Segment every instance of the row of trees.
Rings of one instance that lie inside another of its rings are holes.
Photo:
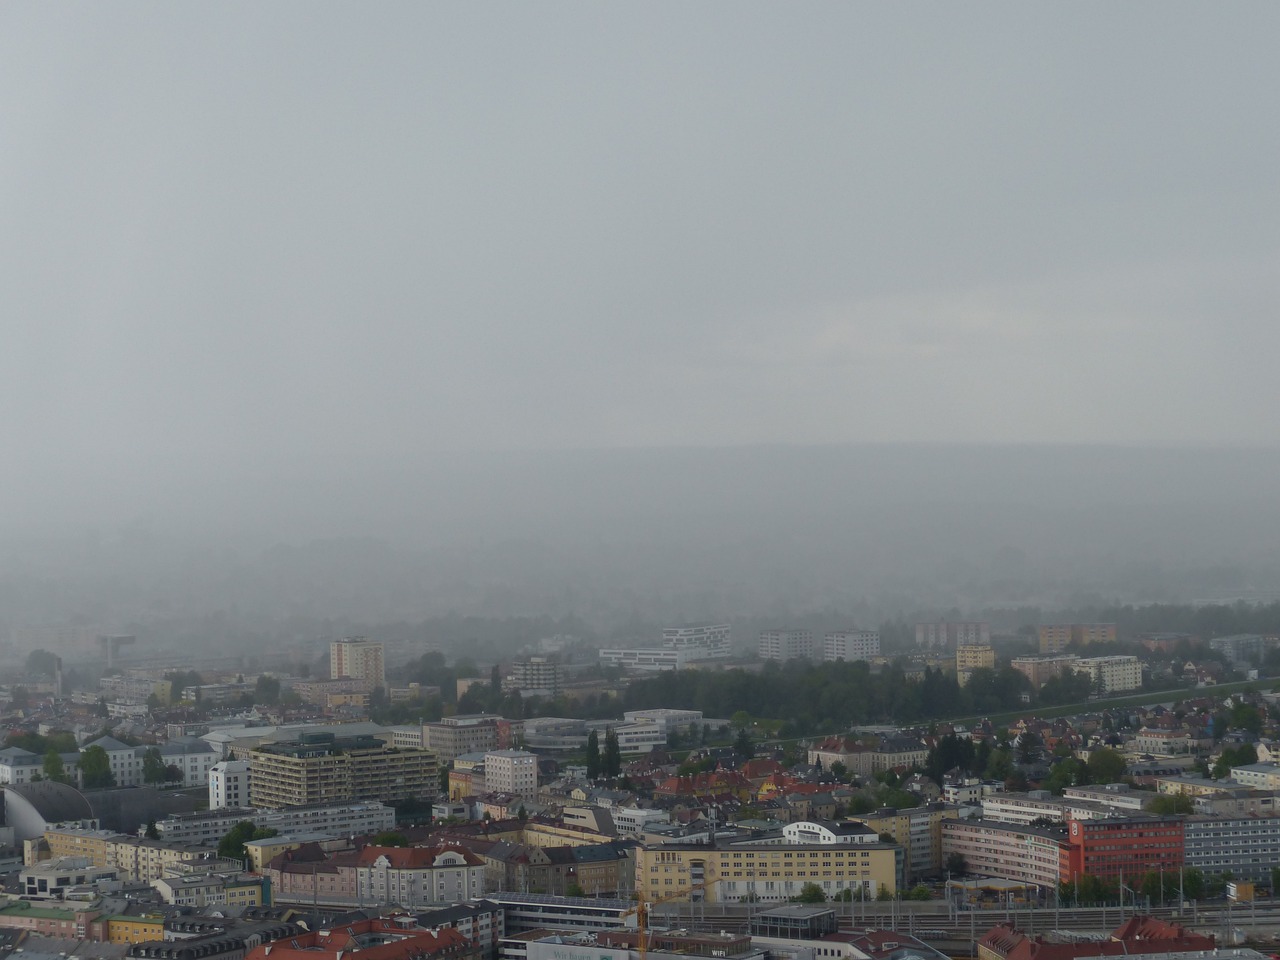
[[[621,752],[616,732],[611,727],[606,729],[605,744],[602,752],[597,731],[593,729],[588,736],[586,750],[587,779],[593,780],[599,777],[612,778],[620,776],[622,767]]]

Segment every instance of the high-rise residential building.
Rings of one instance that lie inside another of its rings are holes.
[[[777,629],[762,631],[759,636],[759,658],[783,662],[795,659],[812,659],[814,655],[814,639],[811,630],[802,630]]]
[[[968,644],[956,647],[956,663],[958,683],[962,686],[967,684],[974,670],[982,668],[995,668],[995,651],[989,644],[985,645]]]
[[[330,678],[355,678],[373,681],[377,685],[385,685],[384,647],[382,643],[359,637],[352,637],[330,642]]]
[[[984,645],[990,643],[990,623],[983,621],[938,621],[916,623],[916,646],[926,649],[950,650],[963,645]]]
[[[853,629],[828,633],[824,636],[824,661],[866,661],[880,654],[880,635],[877,631]]]
[[[521,750],[500,750],[486,753],[484,761],[486,789],[492,792],[511,794],[532,801],[536,800],[538,795],[538,771],[536,754]]]
[[[670,650],[684,651],[689,659],[708,659],[727,658],[732,655],[730,636],[730,626],[726,624],[704,623],[665,628],[662,635],[662,646]]]
[[[209,800],[209,810],[248,807],[250,802],[250,762],[243,760],[224,760],[215,764],[210,768],[208,776]]]
[[[532,657],[526,660],[517,660],[512,663],[510,674],[503,680],[502,686],[505,691],[519,693],[523,696],[555,697],[562,691],[565,679],[565,667],[553,659],[542,657]]]
[[[1070,644],[1085,646],[1101,643],[1114,643],[1117,638],[1116,623],[1077,623],[1075,624],[1053,624],[1041,625],[1038,630],[1039,648],[1041,654],[1052,654],[1064,652]]]
[[[279,741],[262,744],[250,752],[250,802],[253,807],[277,808],[313,804],[329,804],[363,800],[377,800],[390,804],[409,799],[434,800],[438,790],[437,759],[433,753],[422,749],[389,747],[384,740],[370,736],[336,737],[332,734],[310,734],[291,741]]]

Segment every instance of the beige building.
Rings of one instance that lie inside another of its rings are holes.
[[[956,815],[956,807],[943,803],[932,803],[924,806],[901,810],[885,808],[874,813],[850,818],[866,825],[878,834],[889,834],[905,852],[905,880],[909,884],[922,877],[936,876],[942,873],[944,863],[942,852],[942,822]]]
[[[102,830],[56,829],[45,831],[44,838],[52,858],[83,857],[95,866],[116,869],[122,880],[151,882],[185,865],[196,864],[207,865],[209,869],[239,869],[240,864],[217,859],[210,847],[172,844]]]
[[[384,740],[369,736],[337,738],[330,734],[313,734],[294,740],[263,744],[250,752],[250,796],[253,807],[277,808],[315,804],[329,804],[365,800],[376,800],[390,804],[405,800],[435,800],[438,790],[438,764],[434,754],[424,749],[388,747]]]
[[[511,721],[495,714],[459,714],[440,721],[423,724],[422,742],[424,747],[438,756],[441,762],[450,762],[457,757],[469,753],[479,753],[511,748],[523,734],[523,722]]]
[[[1052,654],[1064,652],[1071,643],[1081,647],[1102,643],[1114,643],[1117,638],[1116,623],[1081,623],[1079,624],[1059,624],[1043,625],[1039,627],[1039,646],[1041,654]]]
[[[995,649],[989,645],[975,644],[959,645],[956,649],[956,666],[958,683],[962,686],[966,685],[973,671],[980,668],[995,668]]]
[[[636,850],[636,897],[641,901],[674,900],[779,903],[799,895],[806,883],[817,884],[830,899],[846,889],[859,889],[873,898],[883,889],[895,894],[902,850],[898,845],[878,842],[796,842],[779,836],[775,841],[692,843],[667,843],[642,846]],[[803,822],[789,827],[804,827]]]
[[[383,644],[361,637],[353,637],[330,642],[330,677],[334,679],[343,678],[354,678],[372,681],[376,685],[385,685],[385,672]]]
[[[1033,689],[1039,689],[1049,680],[1059,677],[1070,671],[1077,659],[1076,655],[1064,655],[1033,657],[1020,657],[1011,659],[1010,664],[1011,668],[1027,677]]]
[[[1113,656],[1086,658],[1079,658],[1072,667],[1075,672],[1086,674],[1101,692],[1106,693],[1139,689],[1142,685],[1142,664],[1135,656]]]

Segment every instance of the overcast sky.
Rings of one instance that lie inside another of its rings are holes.
[[[104,475],[163,477],[346,459],[392,460],[445,450],[870,441],[1071,442],[1276,445],[1280,271],[1279,5],[1274,3],[920,4],[908,3],[336,4],[308,3],[6,3],[0,7],[0,390],[2,447],[10,496]]]

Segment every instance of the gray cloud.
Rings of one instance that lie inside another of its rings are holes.
[[[448,450],[870,440],[935,440],[1273,444],[1277,194],[1280,136],[1269,100],[1280,79],[1272,48],[1280,13],[1272,4],[1022,6],[647,4],[628,7],[281,4],[9,6],[0,9],[0,285],[5,292],[0,388],[10,503],[59,496],[89,512],[123,502],[144,510],[158,489],[349,463],[420,466]]]

